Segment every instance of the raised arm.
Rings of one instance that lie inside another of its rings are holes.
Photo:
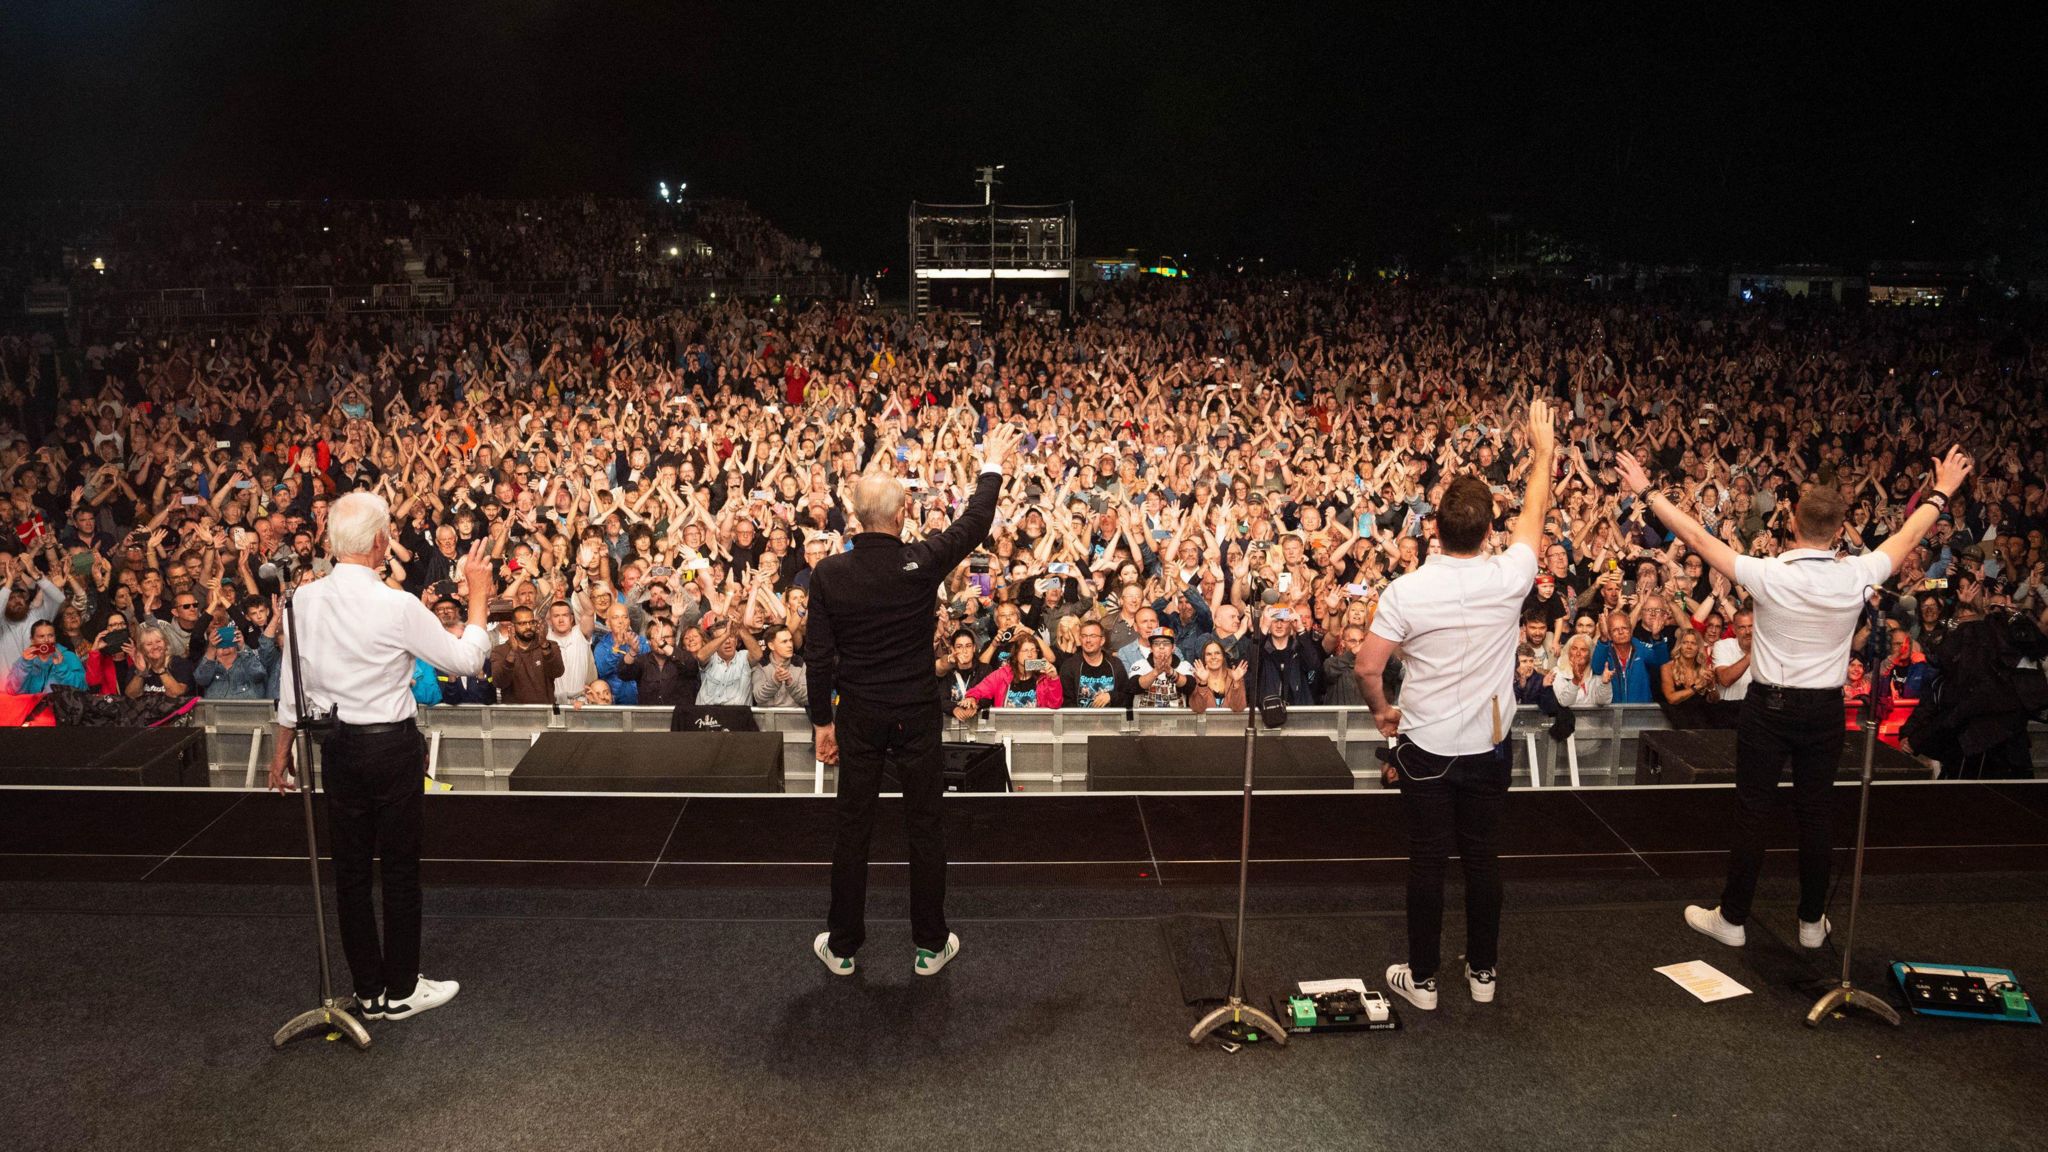
[[[1644,499],[1650,510],[1711,568],[1734,582],[1736,551],[1708,531],[1694,518],[1682,510],[1660,491],[1652,491],[1651,481],[1641,463],[1629,452],[1617,453],[1616,464],[1620,482],[1625,492]]]
[[[1511,544],[1522,544],[1540,557],[1544,526],[1549,509],[1554,471],[1555,439],[1554,417],[1548,402],[1540,397],[1532,396],[1529,407],[1528,426],[1532,452],[1523,506],[1511,533]]]
[[[1934,460],[1935,477],[1932,491],[1922,499],[1898,530],[1888,537],[1877,549],[1887,557],[1894,572],[1899,570],[1906,555],[1918,546],[1974,469],[1974,461],[1960,449],[1960,445],[1953,445],[1944,459]]]

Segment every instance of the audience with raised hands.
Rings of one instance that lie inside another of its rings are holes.
[[[1616,479],[1617,454],[1633,452],[1663,494],[1736,552],[1769,555],[1788,545],[1790,508],[1806,485],[1837,487],[1851,510],[1836,546],[1858,552],[1885,540],[1924,493],[1925,460],[1960,440],[1981,460],[1980,475],[1888,582],[1886,602],[1910,643],[1868,674],[1914,689],[1959,603],[2043,615],[2048,489],[2042,359],[2017,320],[1907,311],[1672,301],[1560,288],[1226,278],[1106,285],[1064,325],[1008,306],[987,322],[821,300],[614,304],[292,316],[97,336],[70,353],[0,335],[0,477],[5,479],[8,667],[30,646],[29,623],[76,611],[66,644],[87,664],[126,661],[123,688],[244,693],[256,685],[276,596],[328,571],[321,527],[337,493],[370,489],[390,501],[398,538],[385,579],[433,604],[450,593],[460,552],[481,541],[533,636],[499,625],[508,653],[558,652],[546,698],[563,701],[601,680],[614,702],[656,698],[798,707],[804,678],[779,649],[802,650],[810,567],[848,542],[850,486],[868,471],[898,476],[908,490],[907,538],[947,524],[973,488],[988,430],[1010,424],[1023,438],[988,546],[945,580],[934,656],[973,698],[1001,706],[1228,705],[1249,692],[1302,704],[1353,702],[1348,638],[1369,628],[1379,590],[1430,555],[1443,485],[1469,472],[1492,487],[1495,548],[1508,538],[1531,457],[1523,413],[1532,394],[1559,407],[1555,484],[1522,642],[1561,702],[1680,702],[1736,692],[1745,592],[1708,567]],[[623,275],[635,267],[624,224],[575,202],[359,210],[325,240],[251,239],[243,258],[288,270],[376,263],[383,235],[437,235],[450,271],[499,278]],[[813,266],[811,251],[738,210],[706,205],[676,223],[758,272]],[[236,276],[237,264],[179,263],[178,246],[142,244],[122,283]],[[523,699],[545,680],[505,664],[491,678]],[[111,657],[91,643],[117,617],[137,634]],[[1252,643],[1264,644],[1259,686],[1240,683]],[[228,213],[206,226],[236,236],[250,217]],[[963,631],[975,648],[969,667],[953,657]]]

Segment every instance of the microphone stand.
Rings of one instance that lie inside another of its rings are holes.
[[[1889,677],[1871,676],[1871,691],[1861,717],[1863,748],[1858,818],[1847,932],[1841,948],[1842,965],[1839,982],[1818,999],[1804,1018],[1807,1026],[1817,1028],[1826,1016],[1848,1007],[1860,1008],[1897,1027],[1902,1021],[1896,1010],[1881,996],[1857,989],[1851,981],[1851,962],[1857,924],[1866,842],[1867,819],[1878,731],[1888,698]],[[1865,648],[1866,666],[1876,673],[1885,638],[1882,616],[1872,605],[1866,605],[1864,614],[1869,633]]]
[[[320,1005],[295,1016],[273,1035],[273,1048],[280,1049],[294,1038],[317,1031],[346,1035],[360,1051],[372,1043],[365,1025],[350,1012],[358,1004],[353,996],[336,997],[332,992],[331,971],[312,795],[314,790],[315,731],[332,731],[332,717],[315,718],[309,712],[300,657],[293,595],[287,595],[283,602],[294,682],[293,686],[297,720],[294,737],[303,774],[297,790],[301,793],[315,924],[320,978]]]
[[[1260,662],[1264,636],[1258,625],[1264,606],[1257,606],[1250,632],[1252,641],[1247,670],[1245,746],[1240,857],[1232,986],[1227,1002],[1203,1017],[1189,1032],[1190,1045],[1199,1045],[1212,1034],[1226,1027],[1243,1027],[1247,1022],[1260,1029],[1284,1047],[1289,1035],[1270,1014],[1244,1002],[1244,946],[1250,846],[1255,742],[1260,712],[1258,695],[1262,690]]]

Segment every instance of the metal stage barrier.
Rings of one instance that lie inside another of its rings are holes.
[[[1086,791],[1089,736],[1125,734],[1199,736],[1242,739],[1243,713],[1138,709],[1129,720],[1121,710],[993,709],[986,720],[970,724],[949,723],[947,739],[1008,743],[1013,782],[1021,792]],[[420,710],[434,777],[460,790],[508,790],[508,776],[540,733],[547,731],[668,731],[669,708],[589,707],[576,710],[517,706],[440,706]],[[1518,708],[1511,731],[1517,745],[1515,783],[1519,786],[1606,785],[1633,782],[1638,734],[1670,727],[1655,704],[1576,710],[1577,733],[1562,742],[1549,738],[1550,720],[1531,707]],[[270,747],[274,706],[266,701],[207,701],[200,705],[197,722],[205,729],[213,785],[227,787],[260,786]],[[1382,787],[1374,750],[1385,743],[1363,707],[1298,707],[1290,709],[1286,735],[1324,735],[1338,745],[1359,789]],[[785,789],[790,792],[830,791],[833,771],[815,764],[809,718],[801,709],[754,709],[761,730],[781,733],[785,742]],[[2048,730],[2036,725],[2034,761],[2038,768],[2048,760]]]

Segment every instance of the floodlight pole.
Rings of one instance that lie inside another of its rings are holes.
[[[984,186],[984,202],[989,212],[989,257],[988,314],[991,325],[996,321],[996,213],[993,201],[993,189],[999,181],[995,174],[1003,169],[1005,165],[989,165],[978,168],[980,175],[976,182]]]

